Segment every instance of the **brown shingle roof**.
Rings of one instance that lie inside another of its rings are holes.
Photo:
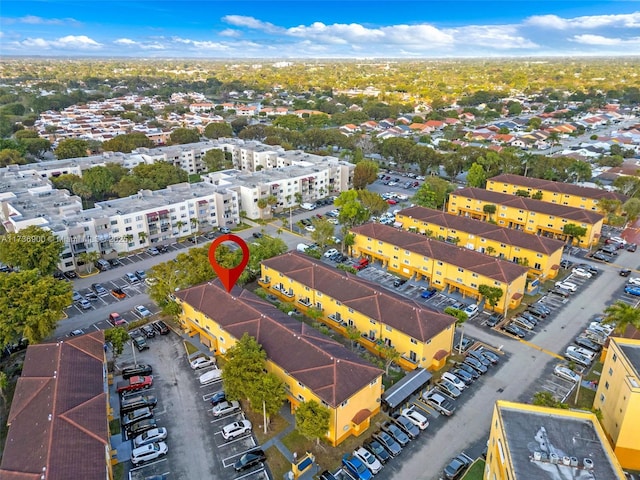
[[[309,326],[290,317],[249,291],[235,287],[229,295],[220,284],[218,280],[177,292],[176,297],[211,318],[238,340],[245,333],[253,336],[266,352],[268,358],[278,365],[292,377],[306,386],[330,406],[336,407],[382,374],[381,370],[366,362],[337,342]]]
[[[398,214],[407,217],[475,235],[510,245],[549,255],[564,247],[565,243],[563,241],[542,236],[528,234],[523,231],[504,227],[463,216],[455,215],[419,206],[402,209]]]
[[[100,330],[62,342],[35,345],[28,348],[22,373],[17,385],[8,419],[9,429],[0,471],[0,479],[37,479],[46,471],[46,480],[67,480],[71,478],[94,479],[104,479],[106,475],[106,450],[108,446],[107,407],[104,372],[104,335]]]
[[[451,198],[456,197],[466,197],[483,201],[499,205],[503,205],[524,210],[551,215],[588,224],[595,224],[604,218],[603,215],[593,211],[532,199],[504,193],[491,191],[478,188],[469,187],[457,190],[451,194]]]
[[[464,248],[429,238],[419,234],[396,229],[386,225],[369,223],[352,229],[353,233],[388,243],[421,255],[463,268],[500,282],[510,283],[519,277],[528,272],[528,268],[508,261],[503,260]]]
[[[614,200],[618,200],[624,203],[630,198],[617,192],[612,192],[602,189],[590,187],[586,187],[573,184],[528,177],[512,174],[501,174],[489,179],[491,181],[519,185],[528,188],[543,190],[595,199],[600,199],[604,198]]]
[[[263,265],[273,269],[298,282],[308,286],[375,320],[398,330],[422,342],[429,340],[456,323],[453,317],[426,308],[422,305],[391,292],[387,292],[380,286],[339,270],[332,268],[298,252],[291,252],[263,261]]]

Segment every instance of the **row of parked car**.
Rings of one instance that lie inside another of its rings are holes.
[[[603,324],[604,316],[598,316],[588,325],[582,333],[575,338],[572,345],[566,348],[564,355],[566,359],[584,367],[589,367],[601,350],[607,339],[613,332],[615,327],[610,324]]]

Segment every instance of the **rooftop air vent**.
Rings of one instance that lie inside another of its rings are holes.
[[[592,470],[594,467],[594,461],[589,458],[584,458],[583,461],[583,465],[584,469],[588,470]]]

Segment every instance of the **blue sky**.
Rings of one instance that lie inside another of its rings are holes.
[[[403,58],[640,55],[640,0],[592,1],[588,0],[426,1],[329,0],[325,1],[182,1],[142,0],[121,1],[3,0],[0,12],[0,55],[83,56],[166,58]]]

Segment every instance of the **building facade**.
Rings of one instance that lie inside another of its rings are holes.
[[[529,235],[519,230],[511,229],[468,217],[458,216],[427,208],[417,206],[404,209],[397,213],[395,218],[399,227],[450,243],[529,267],[529,276],[543,280],[555,278],[558,273],[564,245],[562,241],[537,235]]]
[[[598,409],[602,414],[602,425],[608,438],[611,442],[617,457],[624,468],[634,470],[640,470],[640,340],[627,339],[616,337],[611,337],[609,343],[593,405],[594,409]]]
[[[267,358],[267,370],[278,376],[284,384],[293,411],[300,403],[314,400],[330,411],[329,431],[326,438],[333,446],[337,445],[350,436],[362,434],[370,425],[370,418],[379,412],[382,389],[382,371],[359,357],[340,344],[309,326],[290,317],[249,291],[235,287],[229,294],[217,280],[177,292],[175,296],[182,309],[179,321],[191,336],[199,335],[200,340],[217,354],[223,355],[246,333],[255,338],[265,351]]]
[[[608,442],[595,414],[587,411],[559,409],[502,401],[498,400],[495,404],[491,421],[484,475],[483,480],[539,480],[592,479],[625,480],[624,472]]]
[[[597,244],[600,238],[604,217],[599,213],[574,207],[550,203],[538,200],[471,187],[457,190],[450,194],[447,206],[447,211],[452,214],[469,217],[484,221],[494,221],[497,225],[524,231],[530,234],[540,235],[565,241],[572,240],[564,232],[565,225],[570,224],[583,228],[587,231],[583,237],[573,238],[573,244],[587,248]],[[488,209],[493,209],[495,213],[491,213]]]
[[[374,354],[384,355],[384,346],[393,347],[401,356],[396,362],[409,371],[419,367],[436,370],[443,367],[452,350],[455,322],[455,318],[435,311],[393,293],[382,290],[377,286],[345,272],[327,266],[305,255],[295,252],[290,252],[262,262],[260,284],[264,289],[305,312],[312,310],[319,313],[318,321],[322,320],[333,329],[346,336],[349,329],[361,333],[357,341]]]
[[[426,237],[416,233],[399,230],[390,226],[373,223],[368,223],[350,230],[355,236],[353,248],[354,254],[381,262],[383,266],[405,278],[423,279],[439,290],[458,293],[479,303],[483,300],[478,289],[482,284],[501,289],[503,293],[493,310],[500,312],[517,307],[521,302],[527,287],[527,278],[528,268],[517,264]]]

